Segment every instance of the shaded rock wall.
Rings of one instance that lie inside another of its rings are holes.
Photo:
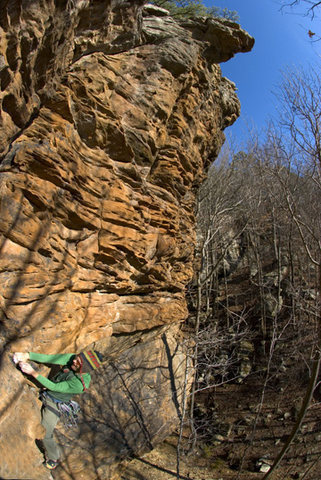
[[[223,130],[239,116],[239,103],[232,83],[222,77],[218,63],[229,59],[234,53],[251,49],[254,40],[237,25],[225,20],[209,19],[186,20],[179,23],[151,7],[143,9],[143,1],[97,0],[30,0],[3,0],[0,15],[0,279],[1,284],[0,299],[2,359],[1,406],[2,422],[1,431],[11,438],[5,466],[0,467],[0,475],[20,477],[26,474],[26,463],[17,459],[17,451],[39,462],[33,440],[38,433],[39,415],[35,390],[29,387],[10,363],[10,352],[20,350],[45,352],[76,351],[99,342],[102,350],[121,365],[133,355],[133,344],[123,348],[125,338],[154,331],[156,344],[168,328],[173,343],[178,334],[175,325],[186,319],[185,287],[192,277],[193,269],[195,194],[209,164],[217,155],[224,139]],[[174,402],[165,414],[164,438],[176,415]],[[169,375],[166,385],[168,402],[173,402],[173,380]],[[161,341],[156,363],[166,356],[165,344]],[[40,469],[35,478],[48,478]],[[182,372],[174,379],[183,383]]]

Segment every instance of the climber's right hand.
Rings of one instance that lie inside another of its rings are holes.
[[[36,376],[37,374],[37,373],[29,363],[26,363],[20,362],[19,365],[22,372],[32,376]]]
[[[29,353],[17,352],[13,354],[13,361],[16,365],[17,364],[20,362],[25,362],[29,360]]]

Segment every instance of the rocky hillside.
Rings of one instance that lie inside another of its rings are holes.
[[[105,354],[104,368],[94,380],[92,389],[83,396],[83,414],[78,430],[60,432],[64,462],[54,478],[65,479],[110,479],[121,458],[148,450],[168,435],[179,416],[186,355],[179,339],[179,325],[187,316],[185,289],[193,274],[195,195],[210,163],[217,155],[224,140],[223,130],[239,117],[240,108],[233,83],[222,77],[219,63],[253,47],[253,39],[236,24],[225,20],[201,18],[176,22],[163,10],[146,5],[144,1],[98,0],[3,0],[0,15],[0,106],[0,290],[1,340],[0,450],[7,452],[1,462],[0,475],[6,478],[48,479],[50,475],[41,465],[42,457],[33,440],[41,436],[38,389],[12,365],[11,356],[13,351],[35,351],[44,353],[75,352],[93,345]]]

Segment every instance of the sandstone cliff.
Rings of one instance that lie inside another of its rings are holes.
[[[186,317],[185,287],[193,275],[194,225],[194,204],[195,194],[210,162],[214,160],[224,140],[223,130],[239,116],[239,104],[233,84],[221,76],[219,64],[239,52],[251,50],[253,39],[237,25],[225,20],[203,18],[176,22],[163,11],[144,5],[145,1],[97,0],[3,0],[0,15],[0,173],[0,300],[2,357],[1,362],[1,453],[6,452],[0,473],[5,478],[51,478],[41,465],[41,455],[33,442],[39,433],[39,404],[35,390],[12,365],[10,355],[13,351],[72,352],[94,345],[106,354],[104,373],[95,378],[91,392],[84,395],[84,412],[79,431],[66,434],[62,430],[65,462],[55,478],[111,478],[115,462],[127,455],[144,451],[166,436],[177,420],[185,365],[184,347],[178,347],[178,326]]]

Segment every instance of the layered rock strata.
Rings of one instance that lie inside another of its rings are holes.
[[[168,433],[177,419],[177,404],[173,399],[184,383],[183,369],[171,370],[173,362],[182,363],[183,353],[174,355],[178,324],[186,318],[185,288],[193,273],[195,194],[209,164],[217,155],[224,139],[223,130],[239,116],[239,104],[233,83],[221,76],[219,64],[238,52],[251,50],[253,39],[237,25],[226,20],[202,18],[177,22],[160,9],[150,6],[144,8],[144,1],[96,0],[31,0],[3,0],[0,14],[0,235],[1,393],[0,397],[2,446],[8,453],[0,468],[0,476],[23,478],[49,478],[38,466],[40,455],[33,442],[39,431],[39,415],[35,389],[26,383],[10,362],[10,353],[18,350],[48,353],[75,351],[98,344],[108,358],[102,382],[115,383],[109,371],[111,357],[120,370],[135,356],[134,337],[147,346],[143,358],[152,358],[149,368],[154,372],[147,383],[152,394],[141,418],[150,418],[157,405],[161,421],[148,422],[149,448]],[[99,455],[95,456],[95,467],[102,479],[106,457],[111,464],[120,456],[107,426],[99,435]],[[63,478],[73,478],[73,470],[79,472],[91,463],[87,460],[59,474]],[[107,386],[105,391],[114,392],[113,409],[121,413],[122,398]],[[144,434],[144,421],[131,430],[132,439]],[[99,393],[96,407],[104,411],[105,397]],[[133,362],[136,381],[140,383],[139,367]],[[132,399],[139,404],[139,394],[133,386]],[[172,346],[165,345],[164,335],[170,336]],[[157,389],[159,375],[167,380]],[[141,451],[144,442],[137,441],[137,451]],[[128,450],[136,454],[130,440]],[[167,368],[167,376],[158,369]]]

